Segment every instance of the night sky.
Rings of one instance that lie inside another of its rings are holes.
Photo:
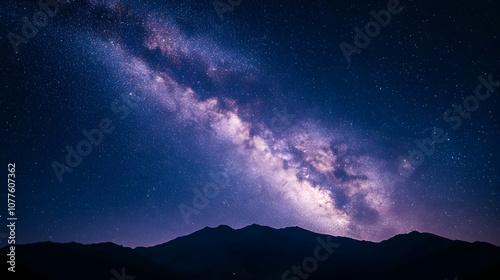
[[[34,1],[7,1],[0,3],[1,95],[2,164],[16,163],[16,245],[43,241],[93,243],[109,241],[129,247],[155,245],[203,228],[225,224],[237,229],[255,223],[277,228],[298,226],[312,231],[376,242],[415,230],[468,241],[486,241],[500,246],[500,37],[499,1],[360,1],[309,1],[195,0],[172,1],[154,0],[80,0],[43,8]],[[5,234],[7,190],[3,186],[1,218]]]

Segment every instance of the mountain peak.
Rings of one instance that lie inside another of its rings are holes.
[[[247,226],[239,229],[239,231],[254,232],[260,232],[274,230],[277,230],[273,228],[268,226],[261,225],[254,223],[252,224]]]
[[[234,230],[234,229],[227,225],[220,224],[222,225],[218,225],[217,227],[211,227],[207,226],[204,228],[202,229],[210,229],[225,230]]]

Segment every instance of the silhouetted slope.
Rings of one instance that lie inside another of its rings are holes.
[[[20,245],[16,245],[16,273],[7,273],[8,279],[45,279],[49,280],[56,279],[106,279],[108,280],[112,278],[111,270],[115,269],[119,272],[125,265],[127,274],[140,275],[146,279],[161,279],[166,275],[172,275],[168,269],[161,268],[152,262],[138,254],[131,248],[124,247],[111,243],[105,243],[85,245],[77,243],[63,243],[41,242],[36,244]],[[1,250],[2,256],[5,256],[8,252],[6,247]],[[14,274],[16,278],[11,278]]]
[[[318,237],[325,242],[340,244],[325,261],[318,261],[318,268],[308,274],[308,279],[385,279],[455,279],[500,279],[500,248],[487,243],[454,241],[431,234],[415,232],[398,235],[390,239],[377,243],[318,234],[296,227],[276,229],[255,224],[238,230],[225,226],[214,228],[208,227],[193,233],[153,247],[132,249],[108,243],[85,245],[74,243],[63,244],[47,242],[17,246],[17,276],[24,274],[32,279],[112,279],[111,269],[119,271],[125,266],[127,275],[136,276],[135,280],[146,279],[257,279],[261,280],[274,279],[281,279],[284,272],[292,269],[292,265],[302,265],[306,257],[314,257],[316,247],[324,254],[327,250],[318,243]],[[297,280],[304,278],[290,272],[284,279]],[[4,247],[1,252],[4,257],[7,251]]]

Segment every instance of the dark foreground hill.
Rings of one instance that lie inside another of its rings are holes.
[[[16,246],[16,273],[7,273],[8,277],[0,279],[107,279],[124,280],[161,279],[180,280],[229,279],[282,280],[347,279],[351,280],[362,279],[427,279],[500,279],[500,248],[487,243],[477,242],[452,241],[432,234],[415,232],[399,235],[379,243],[359,241],[348,238],[317,234],[297,227],[278,229],[256,225],[252,225],[242,229],[235,230],[227,226],[220,226],[216,228],[206,228],[163,244],[148,248],[140,247],[133,249],[110,243],[84,245],[76,243],[67,243],[63,244],[48,242]],[[3,261],[9,252],[6,246],[0,250]],[[4,272],[7,267],[4,260]]]

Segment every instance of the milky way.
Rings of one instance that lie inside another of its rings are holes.
[[[355,149],[348,141],[335,139],[336,132],[329,132],[324,128],[306,121],[299,121],[294,125],[287,128],[288,132],[275,136],[268,124],[242,120],[240,116],[237,102],[229,98],[212,96],[204,100],[191,88],[180,84],[165,71],[151,69],[145,60],[135,56],[124,55],[119,62],[126,77],[137,90],[146,95],[149,101],[162,105],[164,109],[175,114],[177,124],[189,121],[193,122],[209,131],[211,136],[219,140],[227,152],[221,157],[232,164],[236,164],[246,171],[242,173],[252,181],[260,181],[274,204],[283,205],[284,211],[291,211],[292,215],[300,217],[301,225],[328,233],[368,239],[378,235],[381,227],[391,228],[395,232],[400,232],[402,227],[394,223],[395,219],[390,212],[390,182],[378,175],[383,172],[377,168],[370,157],[356,155]],[[231,57],[223,52],[216,53],[208,47],[198,47],[206,44],[195,39],[190,40],[183,37],[175,27],[152,16],[144,25],[147,35],[143,44],[150,50],[160,49],[162,58],[176,61],[197,59],[212,81],[216,83],[224,80],[223,73],[218,73],[216,64],[224,62],[224,57]],[[126,52],[118,46],[106,45],[108,51],[122,54]],[[252,71],[230,64],[228,71]],[[225,105],[229,109],[222,109],[221,102]],[[247,187],[252,191],[254,183]]]
[[[70,114],[52,124],[57,133],[53,134],[44,125],[41,134],[34,133],[31,139],[50,137],[57,139],[50,144],[42,140],[43,152],[33,161],[38,165],[44,165],[38,175],[31,175],[32,197],[45,200],[25,209],[34,213],[28,220],[41,232],[39,236],[24,233],[28,241],[47,240],[89,242],[112,241],[129,246],[152,245],[204,227],[225,224],[238,228],[254,222],[276,227],[299,226],[313,231],[367,240],[378,241],[413,230],[430,231],[462,239],[490,238],[491,230],[475,238],[467,228],[473,224],[499,223],[491,215],[498,210],[485,209],[487,218],[468,223],[463,221],[441,223],[442,219],[459,220],[463,210],[469,213],[491,190],[496,196],[487,207],[498,207],[498,180],[476,197],[477,201],[462,210],[459,205],[468,192],[458,186],[459,195],[449,190],[437,195],[447,201],[450,210],[443,209],[433,198],[441,186],[449,184],[461,170],[458,166],[438,180],[440,170],[449,166],[448,156],[456,153],[454,143],[447,146],[448,151],[434,157],[430,164],[411,177],[401,179],[399,155],[406,155],[418,133],[439,123],[432,117],[415,117],[410,125],[402,119],[400,128],[383,131],[415,108],[400,97],[379,101],[372,91],[398,91],[397,86],[389,85],[391,68],[385,64],[378,77],[384,84],[371,89],[372,82],[362,77],[374,62],[352,66],[326,66],[309,53],[313,67],[330,69],[332,78],[316,77],[296,66],[299,60],[294,54],[297,37],[292,33],[289,43],[266,32],[259,35],[244,21],[255,7],[244,1],[230,16],[229,23],[243,25],[233,26],[219,20],[209,3],[198,5],[193,2],[165,4],[116,0],[112,1],[78,1],[61,6],[61,11],[45,29],[46,35],[20,47],[20,58],[32,55],[61,36],[67,38],[54,44],[52,57],[58,56],[57,72],[71,74],[58,81],[73,89],[72,97],[52,81],[55,77],[40,78],[40,83],[50,83],[55,89],[53,107],[72,108],[78,115]],[[107,104],[126,95],[139,101],[125,118],[114,118],[115,132],[104,136],[104,142],[58,183],[51,164],[54,160],[64,163],[65,145],[74,145],[84,137],[78,131],[89,129],[103,117],[114,116]],[[219,172],[229,181],[228,186],[209,199],[209,205],[184,218],[181,205],[191,206],[196,192],[212,181],[210,175]],[[271,55],[261,46],[280,46],[290,51],[283,63],[272,67]],[[325,42],[337,37],[330,37],[318,45],[335,53],[336,65],[341,63],[342,53]],[[220,33],[229,38],[244,38],[246,27],[253,38],[241,39],[242,45],[235,44],[236,40],[221,40]],[[14,5],[12,20],[22,14],[19,5]],[[240,170],[236,175],[223,172],[230,165]],[[319,92],[330,94],[323,100],[314,96]],[[397,25],[385,29],[384,33],[396,32]],[[364,50],[362,54],[376,56],[377,51]],[[495,134],[487,139],[498,139],[498,127],[495,123]],[[489,177],[497,171],[498,165],[489,169]],[[493,151],[482,151],[485,156],[492,157]],[[351,97],[343,97],[343,92],[354,92]],[[464,179],[468,185],[474,185],[473,179]],[[130,228],[129,222],[138,225],[140,229]],[[482,71],[495,71],[484,66]],[[383,117],[389,111],[393,116]]]

